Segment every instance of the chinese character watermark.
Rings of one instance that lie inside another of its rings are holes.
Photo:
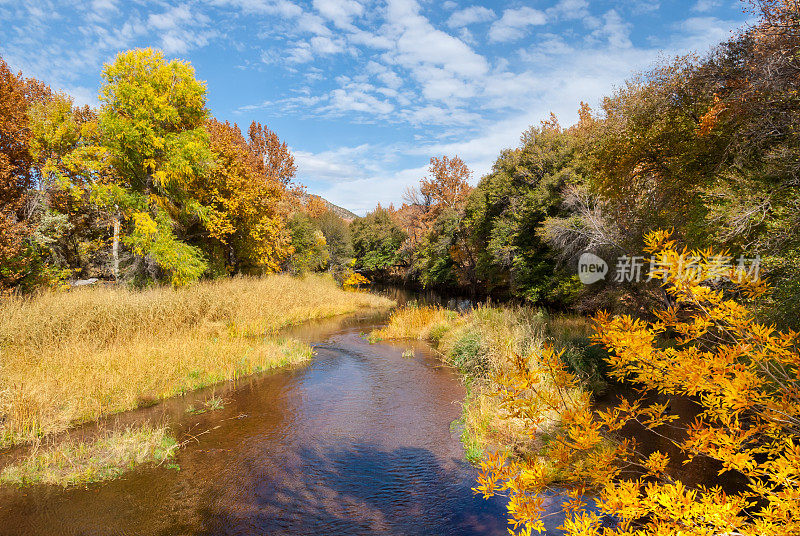
[[[610,275],[609,280],[619,283],[635,283],[657,279],[665,281],[677,276],[683,279],[696,280],[702,277],[717,283],[725,277],[739,283],[745,278],[752,279],[759,279],[761,256],[749,257],[742,255],[735,257],[719,255],[702,259],[697,256],[683,255],[646,258],[639,255],[625,255],[617,257],[613,276],[609,271],[609,264],[603,259],[592,253],[586,252],[581,255],[578,264],[578,275],[581,282],[589,285],[605,279]]]

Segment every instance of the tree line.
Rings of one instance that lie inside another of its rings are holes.
[[[429,176],[407,194],[402,207],[379,207],[352,226],[357,269],[378,278],[393,278],[427,287],[439,287],[514,298],[539,305],[583,311],[635,309],[664,294],[660,287],[614,281],[612,277],[587,287],[578,282],[576,265],[581,252],[592,252],[612,263],[619,256],[641,254],[647,232],[665,228],[690,249],[726,250],[732,258],[760,256],[760,272],[770,280],[775,290],[763,309],[777,323],[796,323],[800,304],[800,284],[795,276],[799,250],[800,199],[799,190],[800,61],[796,7],[790,2],[756,2],[754,6],[761,19],[702,56],[688,55],[663,62],[624,83],[593,109],[582,102],[577,124],[564,129],[554,116],[522,134],[519,147],[502,151],[488,174],[473,189],[468,185],[469,171],[459,158],[432,159]]]
[[[178,287],[203,277],[332,269],[342,271],[350,257],[347,223],[318,198],[307,196],[295,181],[296,163],[285,142],[266,126],[253,122],[244,134],[238,125],[213,118],[206,107],[206,88],[187,61],[166,60],[161,52],[142,48],[121,53],[103,69],[99,109],[75,105],[69,96],[52,91],[45,83],[13,73],[0,57],[0,215],[0,291],[26,291],[88,277],[142,284],[165,283]]]

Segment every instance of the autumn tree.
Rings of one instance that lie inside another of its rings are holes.
[[[210,118],[205,125],[215,162],[212,169],[191,179],[188,185],[204,211],[203,218],[196,220],[196,232],[190,229],[188,233],[202,236],[193,240],[204,247],[205,235],[212,241],[206,248],[209,258],[219,257],[231,273],[268,273],[277,271],[291,252],[289,234],[285,224],[290,210],[285,184],[266,171],[260,157],[242,135],[238,126]]]
[[[36,227],[33,236],[33,242],[50,269],[65,278],[78,275],[107,276],[113,271],[106,239],[113,224],[113,216],[91,202],[92,189],[97,184],[113,180],[114,176],[110,161],[110,153],[100,142],[99,124],[96,112],[87,106],[75,107],[68,96],[56,93],[51,98],[31,105],[28,112],[31,132],[31,152],[37,162],[38,186],[31,194],[30,212]]]
[[[450,158],[446,156],[440,157],[431,157],[429,171],[430,175],[420,182],[419,191],[431,209],[438,210],[447,208],[454,209],[459,207],[465,200],[471,188],[468,182],[471,176],[471,172],[465,163],[457,156]]]
[[[488,497],[498,493],[509,495],[509,518],[517,534],[542,529],[543,494],[556,493],[563,496],[564,532],[574,535],[736,534],[762,536],[800,533],[796,509],[800,501],[800,382],[800,341],[795,331],[780,332],[757,321],[747,301],[763,294],[767,287],[757,274],[730,262],[729,253],[679,248],[668,232],[649,233],[644,242],[654,261],[652,275],[662,282],[669,298],[665,307],[653,312],[654,321],[598,313],[595,341],[608,349],[611,375],[639,387],[641,395],[606,410],[596,410],[577,378],[566,370],[560,355],[548,347],[530,356],[517,356],[511,372],[500,377],[500,396],[509,416],[525,422],[533,443],[544,434],[548,438],[538,455],[519,460],[500,453],[485,459],[477,491]],[[687,483],[676,476],[675,468],[698,457],[716,462],[720,474],[734,474],[740,485],[727,491],[712,483]],[[648,451],[621,432],[630,422],[644,427],[675,446],[675,452]],[[670,399],[691,399],[700,407],[696,419],[686,419],[673,412]],[[559,426],[551,425],[554,414],[559,416]]]
[[[6,63],[0,57],[0,131],[2,135],[0,139],[0,287],[14,286],[24,276],[29,260],[25,254],[26,239],[30,230],[24,219],[23,212],[26,192],[33,182],[31,171],[33,160],[29,150],[30,135],[26,113],[27,107],[23,83],[20,78],[10,71]]]
[[[206,262],[198,249],[179,239],[175,228],[204,218],[204,210],[190,195],[187,187],[194,177],[209,171],[213,158],[203,126],[208,116],[205,104],[205,85],[196,80],[191,65],[178,60],[166,61],[162,53],[151,49],[138,49],[119,54],[103,71],[104,84],[100,93],[101,104],[100,121],[104,145],[110,151],[120,187],[130,191],[129,199],[136,199],[135,205],[119,205],[126,196],[117,195],[114,205],[129,225],[126,241],[139,260],[139,270],[164,272],[173,285],[181,285],[196,279],[206,270]]]
[[[705,92],[713,97],[701,117],[702,129],[698,129],[698,142],[716,138],[724,141],[723,149],[718,154],[714,179],[702,193],[708,207],[708,214],[705,227],[716,242],[737,250],[745,249],[758,251],[764,259],[764,268],[775,286],[766,313],[772,320],[783,326],[796,328],[800,301],[800,286],[797,282],[795,267],[800,256],[800,243],[797,232],[800,201],[796,180],[800,169],[800,137],[797,126],[800,121],[800,67],[797,58],[800,53],[800,27],[796,2],[778,0],[753,2],[760,19],[751,28],[722,45],[699,65],[694,76]]]
[[[259,123],[252,122],[248,131],[249,138],[248,142],[252,152],[256,155],[263,172],[288,187],[295,175],[297,168],[292,155],[285,141],[281,141],[276,133]]]
[[[35,285],[41,267],[31,241],[35,226],[31,220],[30,190],[36,186],[39,166],[36,156],[31,150],[32,133],[27,112],[32,104],[45,101],[52,95],[49,87],[37,80],[24,78],[19,74],[14,74],[0,57],[0,291],[23,284]]]
[[[409,239],[422,239],[433,223],[443,211],[449,209],[458,210],[466,200],[467,196],[471,189],[468,182],[471,176],[471,172],[464,162],[457,156],[453,157],[431,157],[429,169],[429,175],[421,179],[419,186],[410,188],[406,192],[407,211],[410,217],[409,224],[414,229],[409,232]]]

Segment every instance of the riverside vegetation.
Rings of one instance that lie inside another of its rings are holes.
[[[386,327],[373,333],[372,339],[405,339],[424,340],[430,342],[446,362],[459,370],[467,386],[468,394],[463,406],[461,439],[469,460],[478,462],[487,449],[492,450],[502,446],[518,453],[531,452],[535,445],[531,445],[525,423],[516,419],[510,419],[499,403],[495,378],[508,372],[513,365],[515,355],[531,355],[541,350],[546,344],[560,349],[570,369],[584,379],[584,384],[597,392],[605,389],[603,351],[591,344],[591,325],[586,318],[567,315],[548,315],[543,311],[529,307],[480,305],[465,313],[459,313],[436,306],[412,306],[394,311]]]
[[[429,307],[404,309],[394,313],[387,327],[374,333],[375,338],[415,338],[431,340],[446,361],[461,370],[471,390],[463,413],[463,440],[469,456],[483,468],[475,491],[486,497],[505,495],[512,535],[544,530],[544,516],[560,514],[565,518],[561,528],[572,536],[720,535],[781,536],[800,532],[796,509],[800,499],[800,396],[800,334],[758,322],[754,305],[769,292],[766,283],[751,272],[719,262],[728,253],[681,248],[667,231],[657,231],[646,235],[646,251],[668,268],[656,275],[672,303],[652,312],[652,321],[601,312],[592,319],[552,318],[528,308],[501,308],[480,306],[465,314]],[[731,482],[685,482],[676,478],[675,467],[697,458],[709,460],[718,476],[734,477]],[[635,394],[606,409],[594,405],[604,377],[633,386]],[[624,430],[633,423],[667,441],[667,453],[638,442]],[[672,409],[670,399],[691,400],[698,409],[695,417],[687,420]],[[562,496],[562,510],[546,513],[545,496]],[[600,353],[582,343],[589,337]],[[688,270],[688,259],[700,259]],[[608,369],[597,377],[602,362]]]
[[[298,278],[287,275],[274,275],[261,278],[245,277],[205,282],[181,290],[162,288],[139,291],[122,288],[91,288],[8,299],[0,304],[0,348],[2,352],[0,383],[0,447],[49,437],[79,423],[142,406],[198,388],[309,359],[312,353],[308,345],[280,336],[279,329],[307,320],[354,312],[365,307],[387,307],[393,302],[375,295],[341,290],[330,276],[314,275]],[[117,450],[134,449],[131,459],[142,460],[134,437],[157,446],[161,435],[136,431],[133,436],[112,437],[103,444]],[[0,478],[5,481],[20,481],[19,474],[30,474],[30,467],[51,467],[48,462],[28,461],[24,467],[7,469]],[[85,452],[100,449],[103,445],[81,447]],[[114,473],[100,470],[98,476]],[[123,463],[128,457],[114,457]]]
[[[4,293],[26,293],[90,275],[145,288],[159,283],[178,287],[228,275],[327,270],[356,286],[364,282],[357,273],[427,287],[448,287],[519,299],[526,307],[480,307],[466,314],[425,307],[400,310],[377,336],[431,340],[446,360],[464,372],[470,390],[464,413],[465,441],[471,459],[480,459],[483,471],[476,489],[485,495],[506,494],[514,534],[541,530],[543,495],[566,492],[564,528],[568,534],[643,536],[668,534],[773,536],[800,533],[796,513],[800,498],[800,385],[799,316],[800,204],[800,14],[796,0],[752,0],[753,22],[705,55],[668,59],[618,88],[594,110],[582,103],[577,124],[563,128],[554,116],[522,133],[519,146],[502,151],[491,171],[472,188],[470,171],[459,157],[433,156],[428,174],[401,207],[380,208],[350,224],[298,190],[293,157],[274,132],[255,122],[244,135],[239,127],[212,118],[205,105],[205,87],[188,64],[149,49],[124,52],[104,69],[99,110],[77,107],[36,80],[14,75],[0,59],[0,129],[10,143],[0,143],[0,286]],[[3,318],[3,442],[30,440],[113,411],[119,411],[227,377],[308,356],[307,348],[267,336],[255,317],[272,313],[243,307],[233,317],[207,315],[232,287],[287,280],[202,282],[179,295],[160,288],[143,292],[94,290],[99,304],[135,303],[154,298],[154,309],[133,314],[130,326],[101,310],[97,341],[83,323],[80,292],[8,300]],[[581,286],[574,270],[583,251],[611,260],[649,252],[684,266],[691,260],[697,280],[680,273],[640,282],[618,278]],[[657,398],[687,398],[701,409],[696,421],[681,424],[666,402],[635,398],[601,413],[594,410],[593,395],[605,387],[607,375]],[[670,472],[683,458],[702,457],[744,483],[732,489],[687,484]],[[683,457],[641,450],[620,433],[632,421],[659,434],[672,429],[683,435],[671,443]],[[59,461],[79,450],[85,459],[100,459],[89,446],[74,446],[4,472],[9,479],[31,481],[39,467],[66,474]],[[771,286],[719,270],[735,258],[756,257]],[[175,313],[174,331],[171,301],[202,294],[216,288],[219,295]],[[595,332],[580,318],[539,313],[534,307],[595,316]],[[157,461],[159,456],[132,454],[114,459]],[[133,386],[130,375],[142,374],[145,390]]]
[[[44,484],[71,486],[91,483],[114,478],[133,467],[144,464],[159,464],[170,463],[180,445],[176,441],[165,426],[155,427],[145,424],[140,426],[119,431],[108,432],[101,438],[88,442],[64,441],[42,450],[37,450],[20,462],[7,466],[0,475],[0,482],[19,485]]]

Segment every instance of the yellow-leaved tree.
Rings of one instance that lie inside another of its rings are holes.
[[[758,322],[746,304],[768,290],[757,275],[730,264],[728,254],[680,249],[666,231],[656,231],[646,237],[647,249],[658,269],[650,272],[663,283],[667,305],[654,313],[651,321],[601,313],[596,316],[596,342],[608,348],[611,375],[636,387],[641,396],[621,400],[615,408],[598,410],[556,353],[545,346],[538,355],[517,357],[512,371],[498,378],[499,394],[510,417],[526,421],[532,438],[544,445],[538,455],[514,458],[500,452],[484,459],[476,491],[486,496],[506,494],[512,535],[542,531],[544,515],[566,515],[562,528],[569,535],[800,535],[800,357],[797,332],[781,332]],[[704,457],[734,484],[726,490],[712,482],[700,484],[680,480],[676,467]],[[631,422],[643,426],[672,446],[668,452],[643,448],[626,433]],[[699,408],[694,419],[681,418],[670,408],[676,400],[691,400]],[[561,512],[545,512],[544,500],[548,495],[565,496]]]

